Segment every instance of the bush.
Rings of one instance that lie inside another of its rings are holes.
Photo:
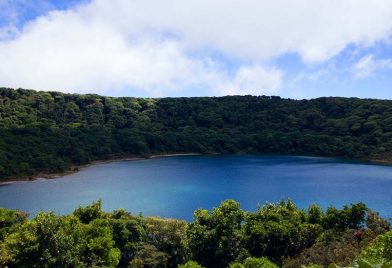
[[[362,251],[358,258],[360,260],[364,260],[374,265],[382,263],[386,263],[387,264],[392,265],[392,231],[389,232],[378,236],[377,237],[368,247],[367,247]]]
[[[234,263],[229,266],[231,268],[278,268],[278,266],[269,260],[265,257],[259,258],[252,257],[248,257],[244,262],[243,264],[239,263]]]
[[[184,264],[178,266],[178,268],[203,268],[203,266],[199,265],[197,262],[193,261],[189,261]]]

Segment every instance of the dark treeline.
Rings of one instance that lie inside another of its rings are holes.
[[[103,212],[101,208],[101,201],[77,209],[70,215],[60,216],[50,212],[41,212],[29,221],[25,213],[14,210],[0,209],[0,267],[87,267],[198,268],[202,267],[213,268],[275,268],[279,267],[292,268],[311,268],[348,266],[364,268],[379,267],[392,267],[392,234],[389,223],[370,210],[362,203],[345,206],[341,209],[330,207],[324,212],[318,205],[311,205],[307,210],[299,209],[289,200],[262,206],[255,212],[242,211],[238,202],[227,200],[211,211],[201,209],[195,210],[193,222],[188,223],[180,220],[151,217],[134,216],[123,210],[116,210],[111,213]]]
[[[25,176],[32,176],[40,172],[51,173],[65,171],[73,165],[85,164],[92,161],[132,155],[147,156],[156,153],[175,152],[287,154],[333,156],[361,159],[389,159],[392,148],[392,101],[350,98],[321,98],[309,100],[296,100],[262,96],[240,96],[150,99],[134,98],[116,98],[93,95],[66,94],[57,92],[39,92],[31,90],[0,88],[0,178],[4,179]]]

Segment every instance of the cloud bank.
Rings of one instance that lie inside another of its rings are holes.
[[[64,11],[53,11],[26,24],[17,31],[9,25],[0,29],[0,84],[4,86],[75,92],[94,92],[108,95],[138,92],[146,96],[160,96],[181,95],[189,88],[203,95],[248,94],[275,94],[284,84],[285,71],[274,64],[276,59],[288,54],[297,54],[305,65],[316,65],[330,60],[350,45],[361,47],[371,47],[379,43],[390,41],[392,30],[392,0],[313,0],[282,0],[270,1],[248,0],[163,0],[95,0]]]

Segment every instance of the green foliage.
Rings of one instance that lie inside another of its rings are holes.
[[[321,233],[316,242],[310,247],[305,249],[296,257],[292,259],[287,259],[282,267],[289,268],[299,267],[303,265],[307,266],[311,264],[315,264],[325,266],[325,267],[332,263],[335,263],[344,266],[350,265],[355,257],[359,254],[361,249],[354,235],[354,230],[338,231],[331,229]]]
[[[174,219],[163,219],[155,217],[150,217],[145,219],[144,223],[146,232],[147,242],[155,246],[159,250],[164,253],[168,255],[167,266],[170,267],[176,267],[177,264],[185,262],[189,258],[189,253],[187,241],[187,226],[186,222]]]
[[[318,206],[314,204],[313,204],[309,207],[308,212],[308,222],[312,224],[322,224],[322,222],[324,218],[324,214],[321,208]]]
[[[369,209],[368,208],[366,222],[366,226],[375,234],[377,235],[382,234],[388,232],[391,228],[391,223],[386,220],[380,217],[379,213],[373,211]]]
[[[328,208],[325,216],[322,223],[325,229],[341,229],[339,230],[348,229],[357,229],[361,228],[365,218],[367,210],[366,206],[362,203],[358,203],[351,206],[352,207],[346,206],[342,210],[338,210],[332,207]]]
[[[131,261],[130,263],[130,267],[153,267],[151,268],[160,267],[166,267],[167,265],[168,255],[165,253],[160,251],[153,245],[146,243],[141,242],[137,244],[134,257]]]
[[[357,260],[352,266],[346,267],[342,267],[337,265],[333,263],[328,266],[328,268],[391,268],[392,266],[390,263],[386,262],[382,262],[378,264],[372,264],[364,260]]]
[[[302,265],[301,268],[323,268],[323,266],[322,265],[314,264],[309,264],[307,265]]]
[[[389,230],[389,223],[380,217],[376,213],[369,211],[366,221],[366,228],[360,231],[360,235],[358,238],[358,230],[350,229],[344,229],[346,230],[332,228],[332,229],[323,231],[312,246],[302,251],[300,255],[295,258],[286,260],[284,266],[285,267],[298,267],[302,265],[306,267],[312,263],[325,266],[325,267],[332,263],[343,267],[350,266],[360,253],[363,248],[368,246],[377,236],[386,232]],[[347,210],[346,206],[343,210]],[[364,225],[363,221],[360,225]]]
[[[366,261],[373,265],[384,263],[392,266],[392,230],[382,235],[379,235],[370,245],[363,250],[359,256],[359,261]]]
[[[278,268],[278,266],[264,257],[260,258],[248,257],[250,258],[245,259],[244,263],[242,264],[238,263],[234,263],[229,266],[229,268]]]
[[[391,264],[392,250],[392,234],[389,230],[389,224],[376,213],[369,211],[366,220],[362,217],[363,204],[354,204],[341,209],[329,208],[333,213],[336,222],[344,222],[344,225],[320,225],[329,214],[324,212],[316,205],[311,205],[308,210],[298,209],[291,200],[264,205],[255,212],[248,212],[240,209],[240,204],[232,200],[227,200],[211,211],[199,209],[194,212],[194,221],[190,223],[174,219],[163,219],[156,217],[133,216],[125,210],[116,210],[111,213],[102,212],[100,200],[84,207],[80,207],[72,214],[65,216],[58,216],[52,212],[40,213],[30,220],[21,211],[0,209],[0,267],[152,267],[161,268],[192,267],[271,268],[277,267],[276,263],[285,267],[309,267],[313,268],[326,267],[332,263],[336,267],[353,265],[353,267],[387,267]],[[354,226],[362,227],[359,240],[358,230],[350,229]]]
[[[189,225],[188,233],[189,241],[189,246],[192,253],[192,258],[201,264],[208,267],[224,267],[236,259],[241,249],[242,236],[241,233],[241,225],[244,218],[244,213],[240,208],[240,204],[232,200],[227,200],[211,212],[204,210],[196,210],[194,214],[194,222]]]
[[[203,268],[203,266],[199,265],[197,262],[193,261],[189,261],[184,264],[178,266],[178,268]]]
[[[115,242],[113,238],[112,230],[104,224],[99,220],[95,220],[88,224],[84,224],[77,226],[80,227],[76,230],[76,234],[82,239],[79,243],[78,249],[81,254],[81,259],[83,263],[90,267],[98,266],[115,267],[119,262],[120,255],[121,253],[119,249],[115,247]]]
[[[294,100],[263,96],[235,96],[203,98],[171,98],[153,99],[104,97],[90,94],[86,95],[66,94],[55,92],[39,92],[31,90],[0,88],[0,180],[33,176],[41,172],[54,173],[65,171],[76,165],[86,164],[92,161],[133,155],[147,156],[153,153],[176,152],[221,153],[277,153],[304,155],[338,156],[361,159],[390,159],[392,148],[392,118],[391,101],[349,98],[321,98],[310,100]]]
[[[118,249],[114,248],[114,243],[110,229],[98,225],[93,222],[89,225],[82,224],[74,216],[64,217],[57,216],[53,213],[40,213],[34,219],[23,224],[22,226],[6,237],[2,246],[3,251],[1,255],[9,257],[3,257],[3,264],[7,264],[24,267],[39,267],[43,266],[52,267],[59,267],[105,266],[112,267],[117,265],[120,253]]]
[[[132,217],[129,213],[123,210],[116,210],[111,215],[109,214],[107,219],[100,221],[111,229],[113,234],[113,239],[117,248],[121,250],[120,265],[124,266],[129,263],[132,259],[134,255],[136,250],[136,246],[139,241],[145,240],[146,235],[146,231],[142,222],[143,219],[139,218]]]
[[[294,256],[307,247],[313,244],[321,232],[322,228],[319,224],[309,223],[307,219],[308,217],[303,210],[298,210],[293,203],[290,201],[273,204],[267,204],[259,209],[256,213],[249,213],[244,227],[245,231],[245,238],[248,250],[252,256],[266,256],[278,263],[282,263],[284,257]]]
[[[278,268],[278,266],[272,262],[268,260],[269,259],[264,257],[262,258],[258,258],[250,257],[245,260],[244,265],[245,268]]]
[[[81,206],[75,210],[73,214],[83,223],[87,224],[96,219],[98,219],[102,217],[103,216],[103,212],[101,207],[102,205],[102,200],[100,199],[96,202],[94,202],[90,205],[85,206],[87,207],[81,207]]]
[[[27,219],[27,213],[22,212],[17,210],[10,210],[2,208],[0,208],[0,241],[9,233],[14,229],[24,223]]]
[[[3,247],[8,253],[10,257],[6,263],[10,261],[17,266],[28,267],[35,267],[41,264],[45,264],[51,267],[56,266],[66,266],[80,265],[78,258],[79,253],[76,249],[75,245],[76,241],[72,233],[74,222],[71,220],[61,219],[57,217],[52,213],[40,213],[31,221],[25,223],[16,231],[5,238]]]
[[[244,265],[242,263],[238,263],[236,262],[231,264],[230,263],[229,268],[244,268]]]

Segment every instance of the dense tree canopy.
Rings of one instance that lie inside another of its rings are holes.
[[[195,210],[193,222],[188,223],[182,220],[135,216],[124,210],[117,210],[110,213],[104,212],[99,201],[85,207],[79,207],[70,215],[60,216],[50,212],[42,212],[29,220],[24,212],[13,210],[0,209],[0,267],[138,267],[225,268],[326,267],[333,263],[337,266],[346,266],[361,262],[375,266],[381,264],[390,265],[392,261],[392,236],[389,223],[370,210],[362,203],[355,204],[339,209],[331,207],[324,212],[319,206],[313,205],[306,209],[298,209],[290,200],[265,205],[252,212],[242,210],[239,203],[228,199],[211,211],[201,209]],[[335,222],[345,224],[329,224]]]
[[[134,98],[116,98],[93,95],[66,94],[57,92],[39,92],[31,90],[0,88],[0,179],[34,175],[41,172],[50,173],[68,170],[73,165],[84,164],[94,160],[133,155],[148,156],[155,153],[175,152],[222,153],[301,154],[345,157],[361,159],[389,159],[392,148],[392,101],[351,98],[321,98],[309,100],[296,100],[262,96],[240,96],[150,99]]]

